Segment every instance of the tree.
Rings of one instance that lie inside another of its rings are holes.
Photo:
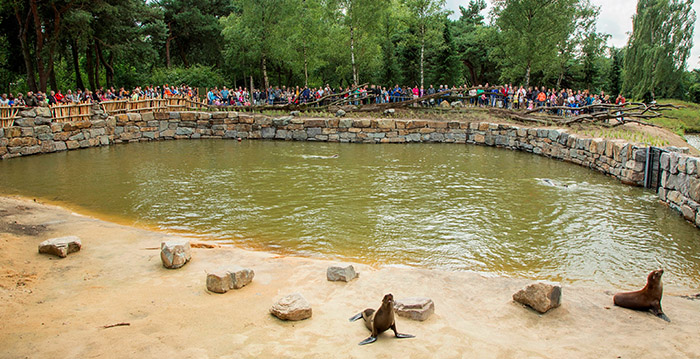
[[[363,41],[369,38],[373,39],[377,37],[378,31],[381,27],[385,12],[389,3],[387,0],[338,0],[336,8],[336,15],[342,22],[349,32],[349,39],[352,73],[352,81],[355,86],[359,84],[358,61],[360,56],[367,56],[361,60],[365,62],[377,61],[372,55],[379,53],[379,47],[376,41]]]
[[[557,57],[557,45],[567,40],[572,32],[576,18],[578,0],[494,0],[493,14],[497,28],[501,31],[499,39],[500,49],[499,57],[502,61],[502,80],[509,80],[517,79],[524,73],[525,86],[529,86],[531,74],[536,71],[542,71],[548,67],[549,62]]]
[[[611,58],[610,65],[610,69],[608,75],[608,90],[611,94],[616,95],[620,94],[622,90],[623,71],[624,57],[624,49],[612,47],[610,50]]]
[[[223,43],[222,30],[219,20],[222,16],[228,15],[231,11],[231,0],[157,0],[157,5],[162,9],[164,16],[164,21],[168,31],[168,35],[165,42],[165,54],[166,66],[170,67],[172,63],[171,53],[176,52],[182,63],[186,68],[192,63],[197,63],[211,65],[220,65],[221,45]],[[265,3],[269,1],[261,1]]]
[[[280,40],[280,30],[279,25],[286,11],[286,2],[282,0],[268,0],[264,1],[250,0],[236,0],[234,5],[238,12],[229,15],[221,20],[226,48],[225,52],[229,62],[234,62],[240,65],[249,64],[259,64],[265,89],[269,88],[270,84],[268,73],[268,63],[271,56],[277,58],[274,52],[284,46]]]
[[[467,83],[474,86],[497,80],[497,62],[492,61],[490,54],[492,48],[494,48],[498,34],[496,28],[484,25],[484,17],[480,14],[486,7],[486,2],[483,0],[471,0],[467,8],[460,6],[461,17],[451,25],[454,32],[454,42],[461,61],[465,68],[463,72],[465,75]]]
[[[611,36],[607,34],[603,34],[592,31],[585,36],[582,43],[582,59],[581,59],[583,70],[582,86],[586,89],[594,90],[601,89],[603,80],[602,77],[603,69],[602,59],[606,48],[606,41]],[[620,93],[619,92],[612,94],[616,95]]]
[[[635,98],[649,98],[679,96],[677,92],[686,66],[686,62],[692,45],[692,38],[696,16],[695,12],[692,8],[693,1],[671,0],[639,0],[636,13],[633,18],[633,31],[628,42],[624,65],[625,71],[623,87],[624,91]]]
[[[426,38],[431,30],[435,31],[439,31],[439,26],[444,24],[440,19],[441,16],[446,16],[446,12],[443,8],[445,4],[445,0],[403,0],[404,4],[408,8],[411,15],[411,19],[418,28],[417,34],[420,45],[420,87],[424,89],[424,74],[425,52]]]
[[[462,77],[460,69],[460,60],[452,34],[453,28],[452,22],[445,18],[444,22],[442,43],[439,47],[436,53],[435,66],[433,66],[432,77],[433,81],[436,81],[441,84],[456,85],[460,83]]]

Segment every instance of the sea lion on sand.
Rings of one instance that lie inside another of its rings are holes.
[[[659,269],[651,272],[648,276],[646,286],[642,289],[638,291],[619,293],[615,294],[613,298],[615,305],[625,308],[644,311],[649,310],[655,315],[669,322],[671,321],[663,312],[661,306],[661,301],[663,292],[663,288],[661,278],[663,273],[663,269]]]
[[[355,321],[363,317],[366,326],[371,332],[371,336],[359,343],[361,345],[372,343],[377,340],[377,336],[390,328],[392,329],[396,338],[411,338],[415,337],[414,335],[398,333],[396,328],[394,314],[394,302],[392,294],[386,294],[383,298],[381,307],[377,310],[369,308],[349,319],[351,321]]]

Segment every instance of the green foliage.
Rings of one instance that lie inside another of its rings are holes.
[[[158,68],[154,70],[149,82],[153,84],[166,84],[175,85],[186,84],[195,87],[210,87],[226,85],[230,85],[224,79],[223,75],[217,70],[210,66],[202,65],[194,65],[188,68],[178,66],[174,66],[170,68]]]
[[[672,0],[639,0],[637,7],[637,12],[633,19],[633,31],[629,39],[627,51],[625,58],[625,73],[623,90],[636,98],[677,97],[682,95],[679,86],[689,53],[692,46],[692,36],[696,17],[695,12],[692,8],[692,1]]]
[[[557,58],[557,54],[561,44],[566,44],[572,34],[576,24],[579,0],[554,0],[550,1],[530,0],[499,0],[494,2],[493,15],[497,17],[495,23],[500,32],[497,43],[500,51],[498,55],[504,65],[501,78],[506,81],[518,81],[523,78],[525,86],[529,86],[531,74],[535,72],[543,72],[549,68],[552,60]]]
[[[7,0],[0,3],[0,92],[32,89],[119,86],[130,87],[152,83],[187,83],[197,86],[290,86],[297,85],[345,87],[355,82],[405,86],[501,84],[505,82],[562,88],[601,90],[634,98],[666,96],[700,101],[700,73],[684,71],[695,16],[686,0],[640,0],[629,48],[607,49],[608,35],[594,31],[599,9],[588,0],[494,0],[491,21],[485,22],[486,0],[470,0],[460,7],[458,19],[449,18],[444,0],[67,0],[38,1]],[[37,22],[29,10],[37,3]]]

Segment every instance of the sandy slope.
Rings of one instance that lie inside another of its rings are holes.
[[[324,269],[333,262],[305,258],[283,257],[233,248],[193,249],[193,261],[178,271],[163,269],[156,248],[165,235],[75,215],[63,209],[14,198],[0,197],[0,358],[316,358],[462,358],[700,358],[700,302],[673,296],[664,297],[663,306],[673,323],[667,323],[649,314],[614,307],[607,288],[583,288],[564,286],[564,305],[543,316],[512,302],[511,295],[528,281],[505,278],[490,278],[477,274],[402,268],[374,268],[356,264],[362,276],[351,283],[326,282]],[[366,307],[378,307],[383,295],[390,292],[397,298],[412,296],[430,296],[436,304],[436,314],[423,323],[397,318],[398,330],[416,335],[416,339],[396,339],[385,333],[376,343],[361,347],[356,344],[369,335],[361,322],[348,323],[348,318]],[[256,273],[252,285],[223,295],[208,293],[205,286],[206,271],[228,264],[252,267]],[[313,306],[313,318],[300,322],[281,322],[267,313],[275,298],[294,292],[301,292]],[[39,241],[59,235],[79,235],[83,242],[83,250],[62,260],[36,253]],[[131,325],[105,329],[101,326],[123,322]]]

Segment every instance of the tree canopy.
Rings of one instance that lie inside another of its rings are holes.
[[[608,34],[595,32],[599,9],[586,0],[494,0],[490,20],[485,19],[486,0],[471,0],[454,13],[445,8],[445,0],[46,0],[5,0],[0,5],[0,92],[116,86],[130,87],[163,82],[184,83],[194,86],[264,87],[277,86],[347,86],[368,83],[403,86],[513,84],[606,91],[615,95],[623,91],[634,98],[653,97],[699,98],[700,78],[686,69],[696,19],[691,0],[639,0],[628,45],[620,49],[607,47]]]

